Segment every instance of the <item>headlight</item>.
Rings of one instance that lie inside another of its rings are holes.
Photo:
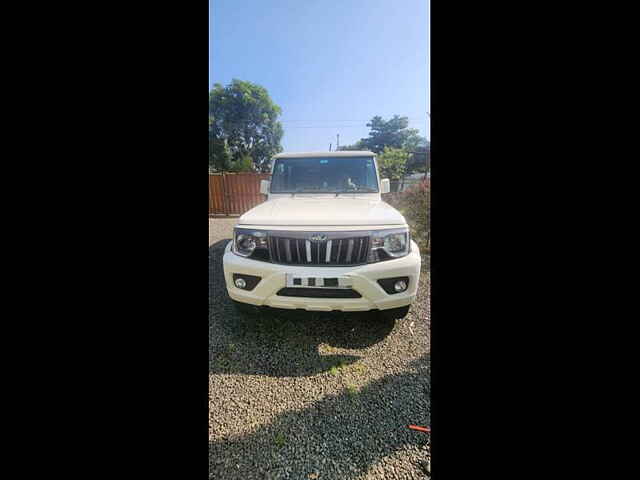
[[[410,236],[407,228],[400,229],[382,230],[373,232],[369,262],[374,262],[392,258],[396,258],[405,256],[409,253],[410,245]]]
[[[232,246],[233,252],[244,257],[250,257],[254,252],[262,254],[259,256],[267,256],[268,260],[268,250],[267,233],[263,231],[259,231],[237,228],[234,231],[234,240]]]

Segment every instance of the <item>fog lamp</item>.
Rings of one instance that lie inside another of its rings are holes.
[[[234,284],[235,282],[236,287],[241,288],[241,289],[245,288],[246,284],[245,280],[242,278],[236,278]]]
[[[400,280],[395,283],[394,288],[396,291],[397,292],[401,292],[407,289],[407,284],[404,280]]]

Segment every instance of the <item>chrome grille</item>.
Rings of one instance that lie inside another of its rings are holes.
[[[270,254],[273,263],[292,265],[323,266],[349,265],[362,264],[366,263],[369,251],[369,236],[346,236],[342,233],[326,234],[326,240],[320,241],[312,241],[308,238],[313,234],[302,232],[296,232],[296,236],[278,236],[275,231],[268,237]]]

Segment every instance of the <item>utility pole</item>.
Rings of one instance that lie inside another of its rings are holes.
[[[331,151],[332,144],[330,142],[329,149],[330,153]]]
[[[337,134],[337,137],[336,150],[339,150],[339,134]]]

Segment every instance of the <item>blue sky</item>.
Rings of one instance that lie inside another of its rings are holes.
[[[409,117],[410,127],[420,129],[420,134],[429,138],[427,113],[429,109],[428,44],[429,38],[428,0],[210,0],[209,45],[209,89],[215,83],[227,84],[234,78],[250,81],[264,86],[276,104],[282,108],[281,120],[285,131],[282,144],[285,151],[328,151],[329,143],[336,144],[336,134],[340,134],[340,145],[352,144],[369,133],[365,124],[377,114],[386,119],[396,114]]]

